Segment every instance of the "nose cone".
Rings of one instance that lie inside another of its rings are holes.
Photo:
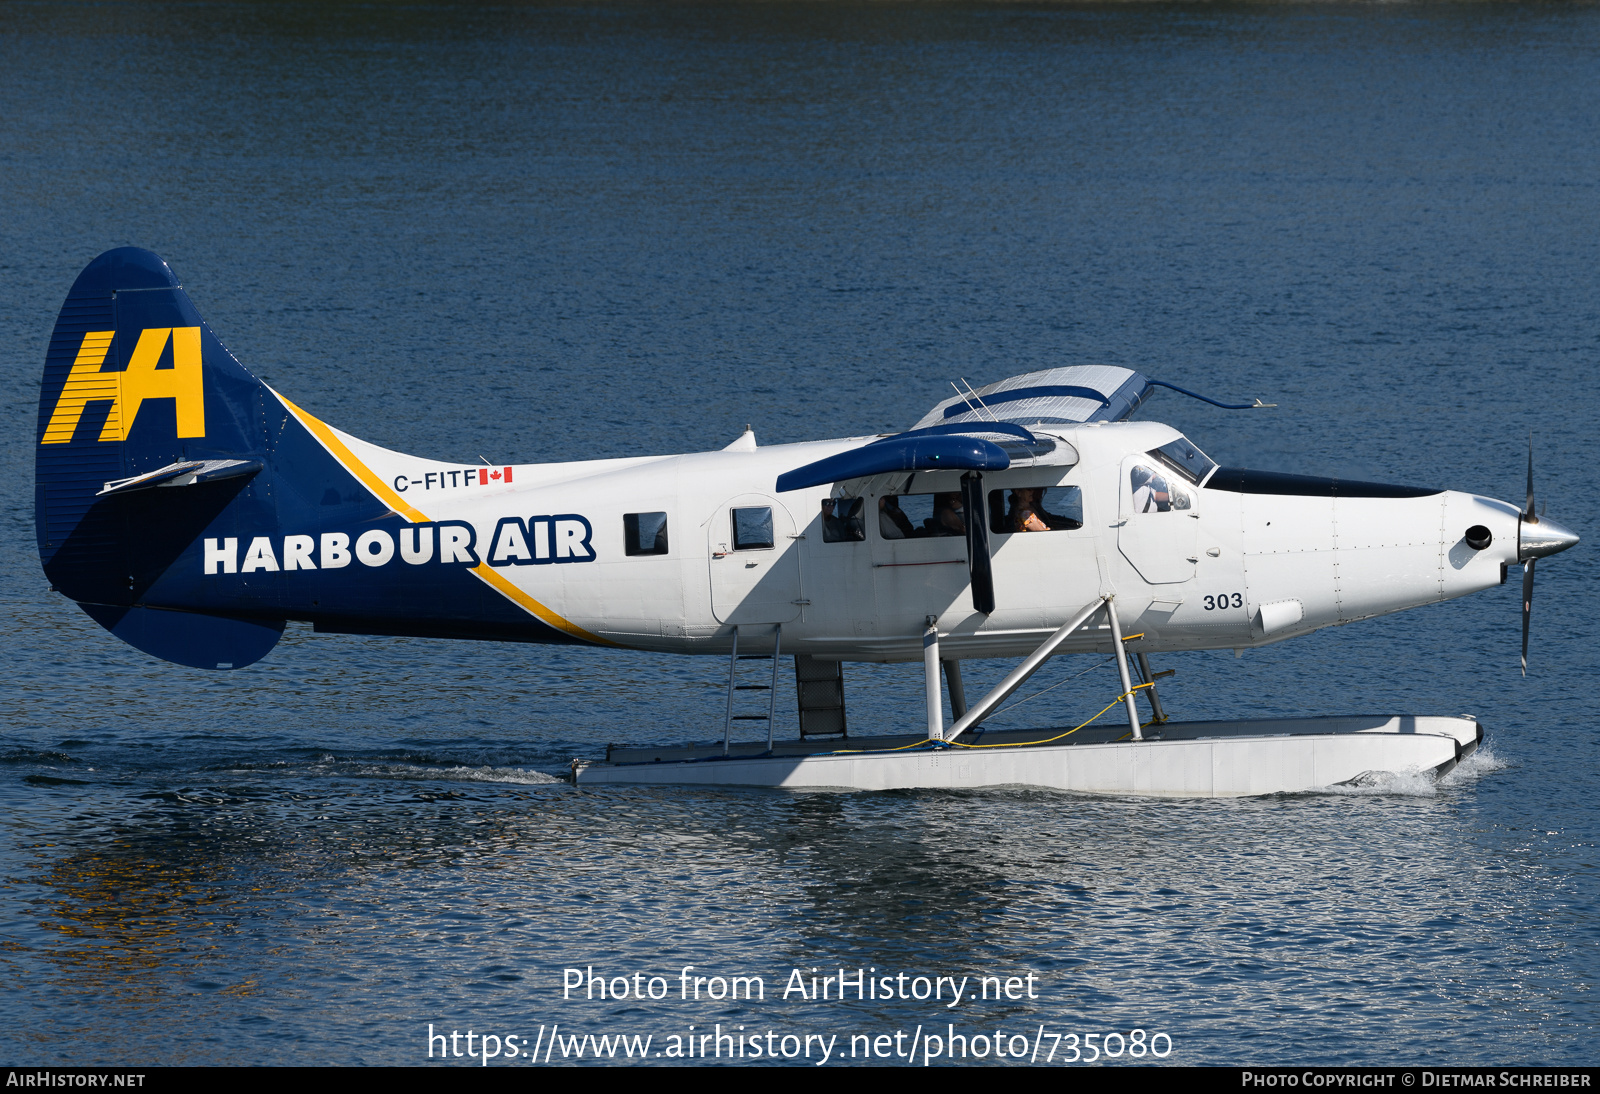
[[[1535,523],[1524,520],[1519,523],[1519,549],[1518,560],[1522,561],[1552,555],[1568,549],[1579,542],[1579,537],[1557,521],[1547,518],[1541,518]]]

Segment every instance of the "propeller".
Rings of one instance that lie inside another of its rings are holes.
[[[1522,588],[1522,672],[1526,675],[1532,599],[1533,595],[1535,564],[1538,558],[1564,551],[1579,542],[1579,536],[1557,521],[1548,518],[1535,509],[1535,494],[1533,482],[1533,462],[1532,437],[1530,431],[1525,511],[1519,514],[1518,543],[1517,559],[1525,564]]]

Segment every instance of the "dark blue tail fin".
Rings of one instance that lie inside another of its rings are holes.
[[[270,610],[207,612],[203,605],[151,606],[145,594],[225,509],[249,508],[267,448],[266,405],[272,394],[235,360],[203,321],[163,259],[144,249],[120,248],[98,256],[78,277],[59,315],[46,358],[36,436],[36,529],[42,564],[51,583],[117,636],[153,655],[195,667],[230,668],[252,663],[271,649],[285,626]]]
[[[99,256],[81,273],[60,313],[47,356],[36,435],[36,524],[41,560],[51,583],[119,638],[156,657],[199,668],[239,668],[270,651],[290,619],[310,622],[318,631],[542,642],[602,641],[535,601],[478,556],[473,523],[427,516],[392,488],[394,468],[377,475],[350,446],[408,467],[411,484],[445,479],[488,486],[489,474],[376,449],[332,429],[271,391],[238,363],[203,321],[166,264],[152,252],[126,247]]]

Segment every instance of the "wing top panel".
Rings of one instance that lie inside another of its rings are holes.
[[[1143,374],[1123,367],[1098,365],[1062,367],[1019,375],[975,389],[965,396],[955,396],[938,404],[916,423],[914,430],[942,424],[1005,422],[1021,424],[1059,424],[1125,420],[1149,395],[1153,386]]]

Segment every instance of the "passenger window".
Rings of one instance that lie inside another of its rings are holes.
[[[881,538],[890,539],[964,537],[966,533],[964,508],[960,491],[932,494],[888,496],[878,498],[878,525]]]
[[[1139,514],[1189,510],[1192,501],[1186,491],[1172,484],[1169,478],[1148,466],[1140,464],[1134,467],[1130,473],[1130,487],[1132,498],[1132,513]]]
[[[627,556],[646,555],[663,555],[668,554],[667,514],[663,512],[624,514],[625,552]]]
[[[864,515],[865,498],[831,498],[821,501],[821,513],[824,542],[858,542],[866,539]]]
[[[1009,490],[994,490],[989,493],[990,528],[996,535],[1018,532],[1073,530],[1081,528],[1083,523],[1082,492],[1078,486],[1057,486],[1053,487],[1019,487]]]
[[[774,543],[772,511],[770,507],[735,508],[731,512],[733,528],[734,550],[773,549]]]

